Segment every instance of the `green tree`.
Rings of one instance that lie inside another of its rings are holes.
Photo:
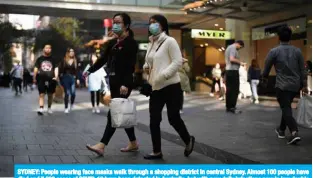
[[[65,54],[68,47],[72,47],[76,50],[82,47],[82,40],[80,36],[76,35],[80,29],[81,22],[73,18],[69,18],[61,17],[63,18],[58,18],[53,21],[49,26],[49,28],[36,33],[36,37],[34,49],[35,52],[42,50],[43,46],[48,43],[52,45],[52,52],[58,61],[55,62],[60,62],[63,58]]]

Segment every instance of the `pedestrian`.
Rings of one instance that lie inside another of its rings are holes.
[[[13,80],[13,85],[16,93],[15,94],[17,97],[18,93],[22,94],[22,89],[23,73],[23,68],[20,64],[20,61],[17,61],[17,62],[13,67],[10,73],[11,76]]]
[[[53,113],[51,108],[53,100],[53,95],[55,92],[58,76],[58,65],[56,64],[56,60],[51,55],[52,50],[52,46],[50,44],[46,44],[43,49],[43,55],[39,57],[36,61],[34,69],[34,74],[33,79],[34,83],[37,83],[37,87],[39,92],[39,110],[37,111],[38,115],[43,115],[44,103],[44,99],[46,93],[48,96],[48,113],[51,114]]]
[[[267,56],[264,69],[262,76],[266,79],[268,76],[273,65],[274,65],[276,72],[276,82],[275,86],[277,99],[280,105],[281,111],[282,109],[282,114],[280,126],[275,129],[279,139],[280,138],[285,138],[285,134],[286,126],[289,128],[291,135],[288,139],[287,144],[294,144],[301,140],[300,136],[298,134],[298,130],[297,123],[293,117],[291,105],[296,95],[299,94],[300,90],[303,90],[303,92],[307,92],[307,76],[305,70],[304,63],[304,59],[302,55],[301,50],[289,44],[292,34],[292,30],[286,26],[279,29],[278,36],[279,34],[280,45],[270,50]]]
[[[26,93],[28,90],[28,86],[32,87],[31,86],[32,82],[32,78],[30,73],[28,69],[26,68],[24,68],[23,73],[23,87]]]
[[[239,91],[240,84],[239,77],[239,70],[240,66],[244,64],[240,61],[240,57],[238,51],[239,50],[244,47],[244,42],[241,40],[239,40],[234,43],[233,44],[228,46],[225,52],[226,70],[226,74],[225,72],[226,78],[226,89],[227,87],[226,94],[226,112],[230,112],[236,114],[238,114],[242,112],[242,111],[236,108]]]
[[[213,68],[212,72],[212,76],[213,80],[212,87],[211,91],[210,96],[213,97],[215,92],[215,85],[218,84],[220,94],[221,96],[221,79],[220,81],[221,77],[222,71],[220,68],[220,64],[218,62],[214,68]]]
[[[240,66],[239,71],[239,80],[240,82],[238,99],[246,99],[247,97],[251,97],[252,95],[250,82],[249,84],[248,79],[248,75],[247,66],[248,65],[244,64]]]
[[[163,155],[161,149],[161,138],[160,125],[162,118],[162,109],[166,103],[169,122],[178,133],[186,145],[184,154],[187,158],[192,153],[195,141],[194,137],[190,135],[180,115],[181,100],[183,93],[180,83],[180,78],[178,72],[179,68],[181,68],[183,63],[180,49],[175,39],[169,36],[168,28],[169,30],[167,19],[161,15],[153,15],[149,21],[149,32],[151,35],[149,38],[150,42],[148,48],[144,68],[145,72],[149,74],[148,80],[152,87],[152,91],[149,102],[150,122],[150,129],[153,147],[153,152],[144,156],[145,159],[162,159]]]
[[[105,82],[105,76],[107,75],[103,67],[100,67],[96,72],[92,73],[87,77],[86,78],[86,86],[87,86],[90,93],[91,102],[92,106],[92,113],[100,113],[100,106],[99,108],[100,100],[100,93],[101,87],[103,82]],[[85,72],[86,71],[91,67],[91,66],[95,64],[98,59],[97,55],[95,53],[91,55],[91,57],[90,64],[86,66]],[[96,98],[96,102],[95,104],[95,100]]]
[[[76,82],[78,86],[80,82],[78,75],[78,71],[77,60],[75,56],[75,52],[73,48],[68,48],[65,56],[63,61],[60,63],[59,68],[60,80],[64,90],[64,97],[65,113],[69,113],[73,108],[73,105],[75,101],[76,93]],[[71,96],[70,103],[70,107],[68,107],[69,101],[69,96]]]
[[[133,32],[130,27],[131,23],[131,19],[129,15],[125,13],[119,13],[113,16],[113,26],[112,31],[110,34],[110,40],[107,44],[107,48],[102,54],[99,60],[88,70],[87,74],[92,73],[103,67],[103,65],[107,63],[107,67],[109,68],[109,79],[110,85],[111,98],[128,98],[130,95],[133,88],[133,75],[135,68],[136,61],[138,49],[138,45],[134,37]],[[102,138],[100,142],[93,146],[87,145],[88,149],[100,155],[103,155],[105,147],[109,142],[116,130],[116,128],[112,128],[111,113],[109,110],[107,124]],[[130,142],[127,147],[120,150],[122,152],[130,152],[137,151],[139,147],[136,139],[134,126],[125,130],[128,136]]]
[[[251,61],[251,65],[248,70],[248,82],[250,83],[252,92],[252,96],[251,101],[256,104],[259,104],[258,89],[259,82],[261,75],[261,70],[258,63],[256,59],[254,59]]]
[[[190,71],[190,67],[188,63],[188,59],[184,58],[184,55],[182,59],[183,62],[182,67],[178,70],[180,78],[180,82],[183,93],[181,101],[180,113],[182,114],[183,112],[184,96],[186,93],[190,93],[191,91],[190,83],[188,74]]]

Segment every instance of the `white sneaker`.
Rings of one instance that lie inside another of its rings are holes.
[[[42,115],[43,115],[44,110],[42,109],[44,108],[39,108],[37,112],[37,114],[41,116]]]
[[[257,100],[256,99],[255,104],[259,104],[259,100]]]
[[[209,94],[211,95],[209,96],[214,97],[214,94],[212,93]]]
[[[96,111],[96,109],[94,107],[92,110],[92,113],[95,113]]]
[[[96,109],[96,113],[100,113],[100,110],[98,106]]]
[[[69,109],[67,107],[64,112],[67,114],[69,113]]]
[[[222,101],[224,100],[224,97],[220,97],[219,100]]]
[[[70,111],[74,110],[73,109],[73,105],[70,105],[69,110]]]
[[[49,108],[47,112],[49,113],[47,114],[53,114],[53,112],[51,108]]]

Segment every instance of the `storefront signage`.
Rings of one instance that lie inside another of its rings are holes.
[[[283,26],[289,26],[295,35],[295,33],[302,33],[306,31],[306,19],[304,16],[303,18],[299,18],[282,22],[277,23],[260,27],[254,28],[252,30],[252,40],[258,40],[270,38],[276,36],[277,36],[278,29]]]
[[[191,33],[191,37],[193,38],[210,39],[222,39],[226,40],[227,39],[231,39],[231,33],[228,31],[220,31],[210,30],[206,30],[192,29]]]

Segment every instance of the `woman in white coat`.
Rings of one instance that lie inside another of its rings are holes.
[[[155,15],[150,18],[149,23],[150,41],[146,56],[146,62],[144,66],[145,73],[149,74],[148,81],[151,85],[153,90],[150,96],[149,104],[150,120],[150,129],[153,147],[153,152],[144,156],[144,158],[149,160],[154,159],[162,159],[163,155],[161,149],[161,138],[160,125],[162,118],[162,111],[164,106],[166,104],[169,123],[178,133],[184,142],[186,146],[183,154],[187,157],[192,153],[195,141],[194,137],[190,135],[180,115],[181,100],[182,98],[183,92],[181,88],[178,70],[182,67],[183,61],[180,49],[175,39],[169,36],[167,19],[161,15]]]
[[[92,112],[95,113],[100,113],[100,107],[99,109],[100,99],[100,90],[103,90],[103,87],[107,87],[105,79],[106,74],[107,75],[104,69],[105,68],[101,68],[95,72],[90,74],[86,79],[86,85],[88,88],[90,92],[91,100],[92,108],[93,106]],[[89,64],[87,65],[85,70],[84,71],[84,72],[88,70],[92,64],[93,65],[96,62],[98,58],[97,58],[96,54],[93,54],[91,58],[91,65]],[[96,107],[95,104],[95,97],[96,99]]]

